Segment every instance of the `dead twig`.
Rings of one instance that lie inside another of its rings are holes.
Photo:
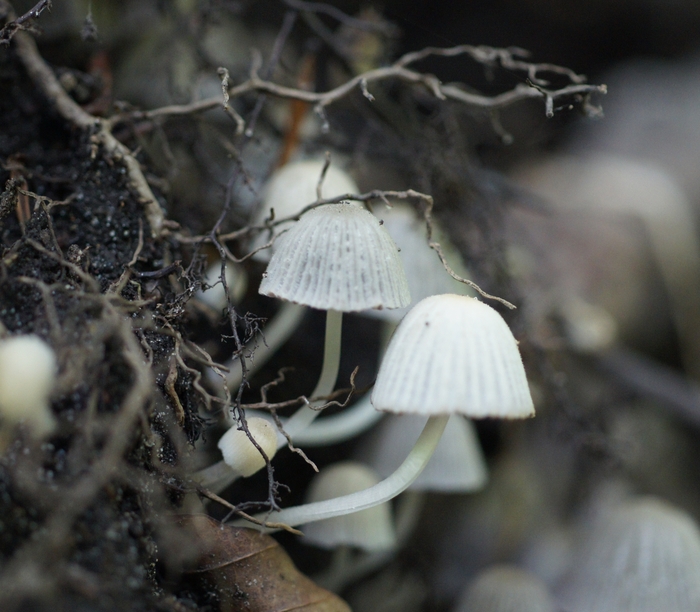
[[[50,10],[52,6],[52,0],[41,0],[20,17],[12,19],[0,30],[0,45],[8,46],[13,37],[19,32],[23,30],[32,30],[34,20],[38,19],[42,12],[47,9]],[[14,17],[14,11],[10,8],[8,3],[1,3],[9,7],[7,12],[10,17]]]
[[[557,99],[579,97],[584,104],[584,111],[590,114],[597,114],[600,110],[587,102],[587,97],[594,93],[607,94],[607,86],[586,84],[584,75],[580,75],[567,68],[547,63],[532,63],[522,60],[528,53],[518,48],[503,49],[484,46],[461,45],[448,48],[429,47],[420,51],[408,53],[389,66],[377,68],[355,76],[341,85],[324,92],[315,92],[280,85],[258,76],[262,61],[258,54],[254,55],[248,80],[229,89],[225,94],[224,108],[227,108],[231,99],[254,92],[315,104],[315,112],[323,119],[325,115],[325,108],[343,98],[356,89],[366,98],[371,101],[373,97],[368,88],[370,83],[392,79],[423,85],[432,95],[441,100],[449,99],[489,111],[506,107],[527,99],[543,98],[545,102],[545,115],[550,118],[554,113],[554,103]],[[443,84],[433,75],[413,70],[409,66],[430,56],[454,57],[461,55],[468,55],[477,62],[489,67],[499,66],[511,70],[527,73],[526,84],[520,84],[511,90],[495,96],[488,96],[465,90],[458,84]],[[112,118],[113,123],[129,119],[152,119],[157,117],[180,116],[212,109],[221,105],[221,98],[215,97],[180,106],[175,105],[149,111],[137,111]],[[542,73],[551,73],[567,78],[572,84],[556,89],[544,89],[550,82],[538,76]]]

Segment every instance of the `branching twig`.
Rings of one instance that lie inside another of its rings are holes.
[[[545,100],[545,110],[548,117],[552,117],[554,100],[576,96],[583,97],[595,92],[603,94],[607,91],[605,85],[595,85],[585,84],[585,77],[563,67],[546,63],[530,63],[518,58],[525,57],[525,51],[516,48],[504,49],[482,46],[461,45],[449,48],[429,48],[405,54],[390,66],[377,68],[358,75],[330,90],[323,92],[314,92],[283,86],[262,78],[258,75],[260,60],[253,62],[248,80],[228,90],[229,99],[253,92],[270,94],[277,97],[302,101],[314,104],[317,113],[323,117],[325,108],[358,89],[369,101],[373,97],[368,88],[370,83],[392,79],[423,85],[432,95],[441,100],[449,99],[487,110],[503,108],[526,99],[541,98]],[[466,91],[456,84],[442,84],[436,76],[409,69],[410,65],[430,56],[452,57],[466,54],[479,63],[490,67],[498,65],[511,70],[524,71],[528,76],[528,85],[520,84],[511,90],[495,96],[488,96]],[[171,106],[151,111],[138,111],[113,118],[114,123],[127,118],[139,119],[181,115],[205,111],[221,105],[221,99],[217,97],[182,106]],[[544,89],[549,83],[538,75],[544,72],[553,73],[567,78],[574,84],[553,90]],[[598,109],[584,105],[584,111],[594,114]]]
[[[275,529],[281,529],[296,535],[304,535],[299,530],[282,523],[268,523],[257,519],[241,510],[223,498],[203,487],[196,485],[196,490],[200,495],[218,503],[230,510],[233,513],[244,519],[261,526],[271,527]]]
[[[8,46],[10,42],[17,32],[24,30],[30,30],[33,24],[33,21],[39,17],[43,11],[52,7],[52,0],[40,0],[37,4],[24,14],[18,18],[12,19],[0,30],[0,45]],[[13,17],[14,11],[10,10],[8,16]]]
[[[504,299],[490,294],[484,291],[473,281],[464,278],[455,273],[448,263],[441,246],[438,242],[433,241],[432,236],[433,232],[432,215],[433,201],[432,197],[428,197],[423,200],[426,204],[423,210],[424,218],[426,223],[428,244],[437,254],[446,270],[454,279],[467,285],[479,293],[484,298],[497,301],[510,309],[516,309],[515,305]]]

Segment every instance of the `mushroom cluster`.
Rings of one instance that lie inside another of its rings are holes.
[[[293,526],[303,525],[311,540],[320,544],[341,543],[372,550],[369,555],[385,555],[410,528],[421,506],[421,494],[415,493],[399,509],[397,520],[403,528],[387,527],[383,536],[371,536],[372,543],[357,537],[362,513],[385,504],[416,483],[419,490],[470,491],[483,487],[488,476],[475,433],[468,419],[488,417],[518,419],[534,416],[534,408],[517,343],[500,313],[477,298],[450,291],[438,282],[410,309],[397,326],[382,358],[372,395],[328,418],[322,419],[312,435],[313,422],[335,387],[340,359],[342,312],[383,312],[410,306],[409,284],[400,252],[381,219],[357,204],[322,204],[305,213],[278,238],[258,291],[263,295],[326,311],[326,337],[321,375],[308,403],[283,422],[285,435],[278,434],[277,449],[291,440],[298,444],[331,444],[366,430],[386,413],[393,413],[374,434],[383,441],[359,460],[373,458],[379,478],[369,477],[369,467],[338,466],[326,473],[310,491],[306,504],[279,510],[260,517],[264,522]],[[434,462],[441,478],[417,482],[437,448],[449,422],[449,433]],[[441,273],[453,283],[446,271],[426,265],[419,274],[437,276]],[[332,519],[354,515],[352,522],[332,523]],[[235,467],[235,474],[219,482],[247,475]],[[219,477],[221,467],[201,471]],[[408,249],[417,251],[419,242],[414,238]],[[439,262],[422,238],[424,250]],[[382,523],[389,523],[384,510]],[[413,284],[421,290],[420,280]],[[258,419],[248,416],[249,423]]]

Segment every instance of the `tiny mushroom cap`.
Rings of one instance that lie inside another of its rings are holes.
[[[504,320],[493,308],[474,298],[449,294],[427,297],[414,306],[397,328],[381,364],[371,399],[375,408],[383,411],[429,415],[459,413],[472,417],[524,418],[534,416],[534,408],[523,364],[516,341]]]
[[[279,219],[296,215],[304,208],[317,200],[317,188],[326,159],[312,159],[288,163],[276,171],[266,184],[262,203],[253,219],[253,224],[260,225],[274,212],[275,218]],[[322,197],[327,198],[359,193],[356,182],[344,171],[332,165],[327,168],[321,188]],[[265,249],[256,253],[255,258],[260,261],[268,261],[278,246],[275,242],[270,249]],[[254,240],[253,248],[262,246],[268,241],[264,234]],[[272,229],[275,234],[289,225],[283,224]],[[359,208],[360,204],[354,204]]]
[[[486,465],[473,424],[467,419],[455,414],[451,416],[435,451],[423,471],[408,489],[412,490],[429,491],[448,493],[464,493],[480,489],[486,484],[488,477]],[[359,447],[356,456],[374,468],[380,476],[386,477],[395,471],[410,451],[425,424],[425,417],[417,415],[388,415],[374,429]]]
[[[372,214],[357,205],[342,203],[321,206],[306,213],[278,242],[278,248],[272,257],[260,287],[261,294],[321,309],[348,312],[374,308],[400,308],[410,303],[408,284],[396,246],[389,235]]]
[[[50,410],[49,399],[56,375],[56,359],[53,349],[44,341],[36,335],[20,335],[0,341],[0,418],[12,424],[24,422],[31,428],[32,433],[38,437],[42,437],[52,432],[56,424],[55,418]]]
[[[697,612],[700,608],[700,531],[694,520],[686,513],[659,499],[648,497],[625,502],[616,507],[601,513],[591,530],[584,535],[586,543],[572,564],[568,578],[563,582],[559,599],[561,604],[577,612],[617,612],[621,611],[654,612],[665,610],[676,612]]]
[[[332,548],[343,545],[351,546],[368,551],[377,551],[390,550],[396,546],[396,538],[390,504],[387,502],[365,510],[307,524],[304,529],[307,541],[324,548]],[[380,480],[379,476],[370,468],[358,462],[346,461],[327,466],[312,480],[307,493],[307,502],[311,503],[331,499],[364,490],[377,484]]]
[[[264,458],[251,441],[246,432],[235,427],[231,427],[220,439],[217,444],[222,453],[225,463],[237,474],[243,477],[251,476],[266,465]],[[248,429],[253,438],[264,452],[268,459],[273,459],[277,449],[277,433],[275,427],[268,420],[258,417],[252,417],[246,420]]]
[[[535,575],[515,566],[505,565],[498,565],[487,569],[477,576],[461,597],[453,612],[556,612],[556,606],[553,598],[543,581]]]

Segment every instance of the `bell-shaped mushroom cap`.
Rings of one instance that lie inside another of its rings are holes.
[[[534,407],[516,340],[504,320],[493,308],[474,298],[449,294],[427,297],[414,306],[400,324],[392,338],[380,367],[371,400],[376,409],[392,412],[429,415],[459,413],[472,417],[526,418],[534,415]]]
[[[243,477],[248,477],[260,470],[266,465],[263,456],[251,441],[246,432],[238,429],[234,425],[220,439],[217,444],[222,453],[225,463],[236,473]],[[250,434],[264,452],[268,459],[273,459],[277,449],[277,431],[273,424],[264,418],[256,417],[247,418],[247,424]]]
[[[409,488],[411,490],[462,493],[478,490],[486,484],[488,477],[485,461],[472,423],[459,415],[452,415],[449,420],[436,449],[425,468]],[[356,456],[375,469],[380,476],[387,477],[397,469],[406,457],[418,438],[425,424],[425,417],[417,415],[388,415],[372,431],[356,452]]]
[[[260,225],[269,217],[273,208],[276,220],[298,214],[305,207],[317,200],[317,187],[325,163],[325,159],[313,159],[288,163],[276,171],[266,184],[262,203],[253,218],[253,225]],[[332,165],[327,170],[321,188],[322,197],[331,198],[352,193],[359,193],[359,189],[353,179],[345,172]],[[268,261],[277,246],[276,242],[271,248],[257,252],[255,258],[260,261]],[[252,248],[263,246],[268,240],[263,233],[253,243]],[[284,224],[274,228],[273,232],[278,233],[288,225]]]
[[[697,612],[700,608],[700,531],[691,516],[661,500],[650,497],[624,503],[602,514],[585,538],[586,543],[571,566],[572,570],[561,591],[560,601],[566,608],[580,612],[618,612],[623,611],[646,612],[670,611],[677,612]]]
[[[384,222],[384,226],[400,250],[400,255],[407,277],[412,303],[417,302],[428,296],[449,293],[472,295],[472,289],[467,285],[456,280],[447,272],[435,251],[429,247],[425,221],[417,215],[414,209],[405,203],[392,203],[392,208],[376,214]],[[439,242],[448,261],[455,273],[467,279],[469,275],[462,262],[461,256],[442,233],[433,219],[433,240]],[[362,314],[398,323],[409,310],[405,308],[391,310],[371,310]]]
[[[386,502],[365,510],[311,523],[305,526],[304,532],[308,541],[321,547],[330,548],[342,545],[347,545],[370,551],[390,550],[396,546],[396,538],[390,504]],[[307,503],[327,500],[364,490],[376,484],[381,480],[372,469],[358,462],[347,461],[334,464],[325,468],[312,480],[307,493]]]
[[[54,383],[56,372],[56,357],[51,347],[36,335],[19,335],[0,341],[0,417],[13,425],[22,421],[29,425],[34,435],[41,437],[51,432],[55,427],[56,422],[49,406],[49,397]]]
[[[554,600],[548,591],[546,585],[536,576],[515,566],[504,565],[492,567],[484,571],[474,580],[460,599],[453,612],[556,612]]]
[[[278,242],[278,249],[273,255],[260,287],[261,294],[321,309],[343,311],[356,311],[372,308],[399,308],[411,302],[408,286],[397,248],[388,234],[372,214],[358,206],[343,203],[318,207],[306,213]]]

